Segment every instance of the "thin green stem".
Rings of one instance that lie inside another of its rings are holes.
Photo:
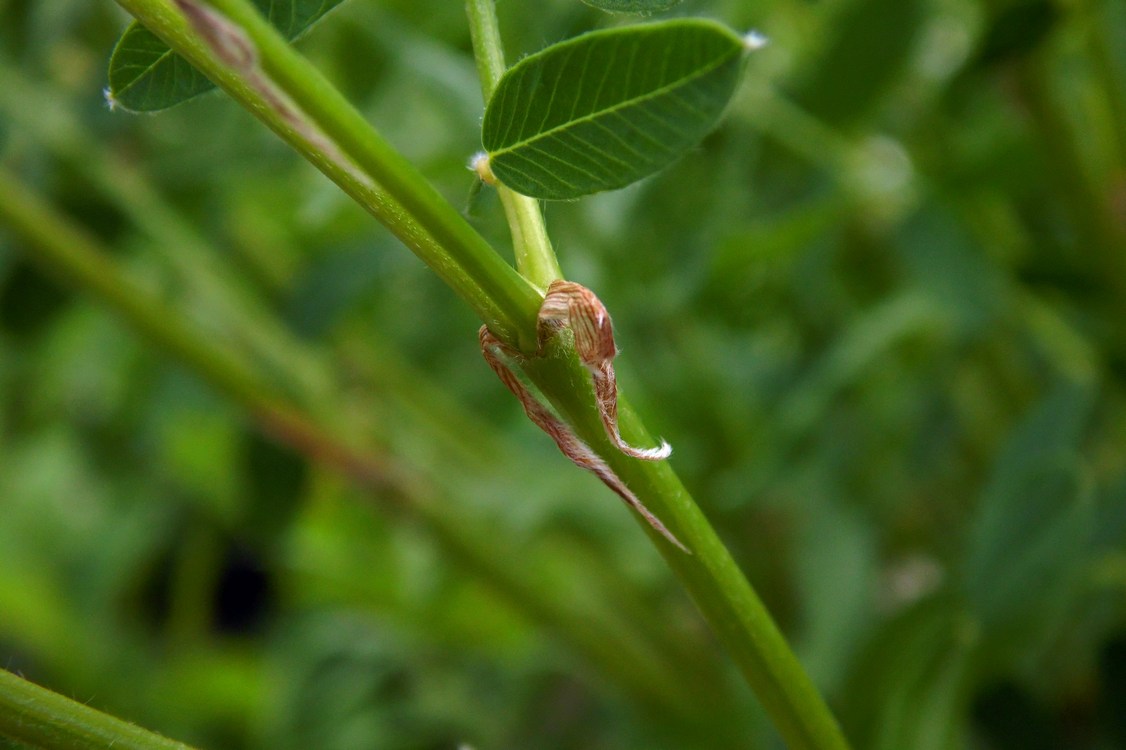
[[[171,572],[169,606],[166,630],[170,641],[178,648],[185,648],[205,641],[213,616],[214,584],[222,573],[224,550],[220,533],[211,522],[191,517],[183,530],[184,541],[176,552]]]
[[[533,198],[519,194],[498,183],[496,187],[511,231],[517,271],[543,292],[552,281],[564,277],[549,239],[539,202]],[[469,18],[472,42],[484,99],[487,104],[506,68],[494,0],[467,0],[466,5]]]
[[[510,334],[528,321],[528,315],[538,308],[540,297],[497,254],[494,250],[404,157],[384,140],[353,106],[267,22],[250,0],[211,0],[211,4],[241,28],[257,48],[264,73],[287,93],[296,103],[350,159],[393,198],[413,220],[425,229],[444,250],[505,314],[507,320],[498,320]]]
[[[1070,212],[1073,225],[1085,255],[1094,261],[1092,270],[1106,287],[1111,308],[1117,315],[1122,313],[1126,299],[1126,255],[1121,250],[1126,228],[1120,225],[1098,186],[1084,168],[1075,130],[1051,89],[1045,60],[1042,54],[1019,62],[1018,77],[1024,100],[1040,133],[1045,156],[1052,168],[1061,202]]]
[[[739,116],[760,133],[772,139],[810,163],[827,169],[839,179],[843,178],[847,170],[850,153],[857,147],[843,135],[776,92],[769,84],[749,85],[749,93],[738,98],[735,106]]]
[[[130,723],[103,713],[22,679],[8,671],[0,669],[0,736],[48,750],[175,750],[192,750],[188,745],[168,739]]]
[[[68,282],[92,293],[136,327],[147,339],[188,362],[208,380],[240,402],[251,405],[255,411],[272,409],[275,402],[258,378],[248,368],[242,358],[194,334],[177,314],[161,305],[154,305],[137,286],[126,281],[116,267],[98,247],[92,238],[63,219],[4,171],[0,169],[0,221],[34,244],[38,252],[35,257]]]

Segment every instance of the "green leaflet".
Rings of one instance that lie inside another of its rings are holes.
[[[132,22],[117,42],[111,57],[108,75],[110,96],[116,105],[133,112],[151,112],[168,108],[211,90],[215,85],[177,54],[173,53],[163,41],[137,22]],[[273,25],[290,41],[295,39],[344,0],[252,0]]]
[[[622,187],[665,168],[699,142],[714,127],[736,88],[748,43],[725,26],[706,20],[677,20],[589,33],[550,47],[519,62],[504,74],[485,111],[482,139],[493,175],[502,183],[520,193],[542,199],[572,199],[600,191]]]
[[[586,4],[609,12],[630,13],[649,13],[667,10],[680,3],[682,0],[581,0]]]

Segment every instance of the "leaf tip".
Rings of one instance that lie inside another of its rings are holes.
[[[744,48],[749,52],[755,51],[763,48],[769,43],[769,39],[764,34],[757,30],[751,30],[742,36]]]
[[[110,86],[108,86],[103,89],[102,94],[107,108],[111,113],[117,111],[120,105]]]

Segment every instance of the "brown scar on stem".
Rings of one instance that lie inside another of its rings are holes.
[[[661,460],[669,455],[671,449],[666,442],[656,449],[638,449],[623,442],[618,431],[616,383],[611,361],[616,352],[608,313],[592,292],[579,284],[558,280],[550,285],[539,315],[538,336],[541,354],[548,339],[564,327],[571,327],[574,332],[576,349],[582,362],[592,374],[600,414],[607,434],[617,448],[628,455],[647,460]],[[563,454],[578,466],[593,473],[667,540],[686,553],[692,553],[641,501],[617,475],[609,465],[528,389],[507,361],[520,361],[523,355],[496,338],[485,325],[481,327],[479,337],[484,358],[503,383],[520,401],[529,419],[551,437]]]
[[[327,159],[348,172],[354,179],[368,187],[374,187],[372,180],[347,159],[337,146],[269,77],[261,68],[258,51],[253,41],[243,29],[216,10],[194,0],[173,0],[195,32],[221,62],[241,75],[243,80],[284,123]]]
[[[619,431],[616,377],[612,362],[617,353],[610,316],[604,305],[592,291],[578,283],[556,279],[550,285],[538,315],[537,336],[541,354],[548,340],[560,330],[569,327],[573,331],[575,347],[580,360],[591,374],[600,415],[607,435],[616,448],[627,455],[643,460],[658,461],[668,458],[673,450],[664,439],[656,448],[640,448],[630,445],[623,440]]]

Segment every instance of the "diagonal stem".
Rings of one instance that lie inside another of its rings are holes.
[[[554,342],[545,357],[528,359],[525,372],[582,439],[601,456],[642,501],[696,554],[688,557],[670,545],[642,520],[643,526],[698,605],[764,705],[783,738],[796,750],[842,750],[848,746],[833,716],[741,571],[667,462],[640,462],[615,450],[606,437],[586,371],[571,349]],[[213,5],[245,32],[260,57],[263,73],[378,187],[381,204],[369,210],[392,229],[471,305],[494,334],[528,354],[535,352],[535,318],[543,295],[499,258],[479,235],[348,105],[344,98],[278,35],[247,0],[214,0]],[[270,106],[238,73],[216,61],[166,0],[117,0],[159,36],[206,73],[341,185],[348,183],[330,172],[349,172],[349,165],[336,165],[281,119],[261,110]],[[653,444],[650,436],[624,399],[619,401],[622,436],[633,444]]]

